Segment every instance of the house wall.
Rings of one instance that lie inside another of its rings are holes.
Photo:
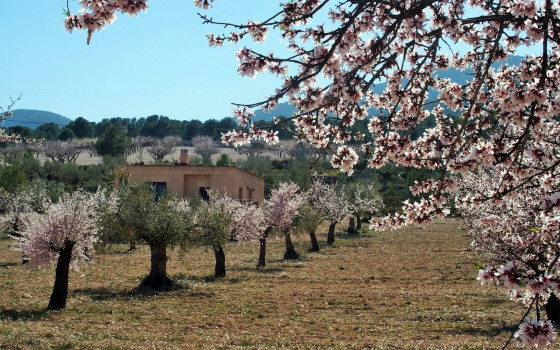
[[[169,191],[185,197],[194,197],[199,196],[199,187],[210,187],[211,189],[224,190],[230,194],[233,198],[247,200],[251,199],[260,203],[264,198],[264,179],[256,175],[236,167],[218,167],[196,166],[174,165],[128,165],[127,170],[130,181],[166,182]],[[242,188],[242,198],[239,198],[239,189]],[[249,189],[252,193],[252,198],[249,198]]]

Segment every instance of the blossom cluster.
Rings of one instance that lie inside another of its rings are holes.
[[[305,194],[301,192],[297,184],[281,182],[278,187],[272,190],[269,199],[263,203],[263,210],[269,224],[273,226],[285,228],[290,226],[298,213],[298,209],[306,200]]]
[[[524,347],[538,349],[544,349],[557,337],[557,333],[550,321],[544,322],[533,319],[529,319],[522,323],[519,330],[515,333],[516,343],[517,347]]]
[[[141,11],[145,11],[148,7],[146,3],[149,0],[79,0],[81,8],[77,14],[70,14],[68,8],[67,16],[64,21],[65,28],[71,33],[74,29],[83,30],[88,30],[88,45],[93,31],[99,30],[106,25],[113,23],[116,18],[116,11],[133,16],[137,15]]]
[[[270,198],[265,200],[260,207],[254,203],[237,201],[224,192],[218,191],[210,191],[210,203],[216,210],[231,216],[232,220],[229,227],[229,232],[231,232],[231,238],[240,241],[248,241],[263,238],[267,229],[275,227],[288,228],[292,225],[293,221],[298,214],[299,207],[306,201],[306,197],[300,190],[298,186],[292,183],[280,183],[277,188],[272,189]]]
[[[105,213],[115,211],[117,206],[117,198],[113,195],[106,195],[102,190],[98,190],[95,194],[79,191],[63,195],[59,202],[50,205],[44,215],[29,215],[26,219],[25,229],[20,232],[19,245],[21,250],[29,259],[29,266],[34,267],[55,264],[60,252],[68,242],[73,244],[73,250],[70,267],[78,270],[79,264],[89,260],[94,251],[94,244],[97,240],[99,225]]]
[[[464,225],[473,237],[473,245],[477,250],[490,259],[490,264],[479,270],[478,279],[482,284],[502,284],[511,291],[512,299],[522,301],[528,308],[546,305],[551,295],[560,296],[559,245],[560,247],[560,212],[557,201],[560,193],[560,180],[556,174],[551,178],[548,172],[534,178],[534,184],[546,182],[547,186],[528,188],[516,191],[514,195],[493,199],[493,194],[499,191],[501,184],[494,181],[504,169],[502,165],[487,170],[481,170],[477,173],[466,174],[458,183],[456,203],[460,211]],[[518,345],[540,348],[546,346],[556,335],[549,324],[538,320],[524,322],[516,334]]]
[[[332,224],[340,222],[354,213],[354,209],[352,205],[345,197],[344,190],[333,184],[329,184],[320,179],[315,179],[307,193],[311,205],[318,211],[319,211],[325,220]]]
[[[4,219],[9,229],[9,234],[15,238],[19,237],[24,229],[27,222],[27,217],[35,213],[44,213],[51,204],[51,200],[48,196],[44,187],[40,188],[35,186],[31,187],[18,189],[15,193],[9,193],[2,189],[0,192],[0,208],[5,212]]]
[[[350,175],[358,157],[345,143],[354,138],[363,139],[350,129],[356,120],[367,119],[372,140],[361,147],[367,151],[369,167],[380,167],[388,163],[420,168],[441,169],[441,177],[423,185],[422,191],[434,194],[419,203],[405,203],[402,214],[389,217],[376,223],[377,228],[413,223],[426,223],[445,214],[443,196],[454,189],[456,176],[496,164],[506,166],[495,181],[503,184],[491,197],[501,198],[533,184],[531,180],[545,169],[555,169],[559,162],[558,139],[560,128],[556,116],[560,111],[560,97],[557,83],[560,78],[558,22],[543,19],[559,17],[555,2],[520,2],[509,0],[499,4],[477,1],[468,2],[473,11],[467,11],[465,2],[443,1],[434,6],[418,1],[388,3],[370,2],[350,2],[328,8],[329,1],[307,1],[299,0],[282,4],[280,13],[263,22],[251,21],[243,24],[225,23],[234,30],[229,34],[210,34],[211,43],[236,43],[247,34],[257,43],[265,40],[267,30],[278,30],[292,54],[281,58],[272,53],[262,54],[248,47],[241,48],[237,53],[240,74],[251,77],[266,72],[277,74],[285,80],[267,100],[251,105],[272,109],[283,99],[299,110],[293,118],[299,139],[332,151],[332,164]],[[251,114],[243,108],[240,123],[245,130],[232,131],[224,135],[223,142],[246,143],[261,135],[249,132]],[[471,71],[472,78],[465,82],[455,82],[445,77],[445,70]],[[505,62],[508,57],[518,54],[525,45],[541,51],[522,58],[518,64]],[[435,121],[434,126],[422,130],[420,124],[428,118]],[[325,13],[332,23],[313,23]],[[419,137],[409,137],[414,130],[421,130]],[[470,49],[458,51],[456,43]],[[218,23],[204,16],[205,23]],[[194,5],[208,9],[199,0]],[[278,69],[284,65],[290,65],[290,70]]]

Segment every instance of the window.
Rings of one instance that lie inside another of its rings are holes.
[[[239,198],[237,199],[242,200],[243,198],[243,188],[241,187],[239,187]]]
[[[208,192],[210,189],[210,187],[199,187],[199,195],[204,201],[208,201],[209,200],[209,196]]]
[[[154,194],[155,199],[156,203],[162,196],[164,196],[167,191],[167,183],[165,182],[152,182],[152,190]]]

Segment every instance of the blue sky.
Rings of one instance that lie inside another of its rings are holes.
[[[260,101],[272,93],[279,84],[278,79],[268,76],[259,76],[253,80],[238,76],[235,52],[240,47],[229,45],[219,48],[209,48],[205,36],[209,32],[219,33],[223,28],[207,25],[203,25],[191,0],[153,0],[148,2],[150,9],[134,18],[119,13],[117,21],[100,32],[94,32],[90,46],[86,45],[87,32],[74,31],[71,35],[64,28],[62,10],[66,0],[38,0],[14,1],[2,0],[0,4],[0,44],[3,49],[0,58],[0,105],[5,107],[11,97],[23,96],[14,108],[41,109],[57,113],[72,119],[82,117],[94,122],[109,117],[144,117],[155,114],[181,120],[220,118],[231,116],[232,102],[247,103]],[[277,10],[278,2],[258,0],[215,0],[213,10],[204,12],[216,19],[244,23],[247,19],[262,20]],[[271,48],[248,42],[247,45],[266,52],[282,47],[279,38],[271,37],[268,42]],[[78,1],[70,0],[71,10],[78,10]]]

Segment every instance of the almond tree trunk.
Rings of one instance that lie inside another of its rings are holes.
[[[357,234],[358,232],[356,231],[354,217],[350,217],[348,226],[347,231],[348,234]]]
[[[213,247],[215,255],[215,277],[219,278],[221,277],[225,277],[226,275],[225,258],[225,254],[223,248],[220,244],[215,244]]]
[[[167,257],[166,253],[167,243],[163,242],[156,242],[152,241],[148,243],[150,248],[151,256],[151,267],[150,274],[142,281],[141,285],[154,289],[159,290],[168,288],[172,285],[172,281],[167,277],[166,269]]]
[[[549,320],[558,325],[560,324],[560,303],[558,299],[554,293],[551,293],[545,306],[545,308],[548,320]]]
[[[264,232],[262,237],[260,238],[259,239],[259,258],[257,268],[263,267],[266,266],[266,239],[272,229],[272,226],[269,226]]]
[[[295,260],[299,259],[299,255],[295,249],[295,247],[291,239],[291,235],[289,229],[286,229],[284,233],[286,249],[286,251],[284,255],[284,259],[289,260]]]
[[[316,252],[317,252],[320,250],[318,242],[316,235],[317,234],[313,231],[314,232],[309,232],[310,237],[312,246],[311,251]]]
[[[257,268],[266,266],[266,238],[259,238],[259,258]]]
[[[75,242],[71,241],[67,241],[62,249],[59,253],[56,270],[54,286],[48,306],[49,309],[60,309],[65,308],[68,294],[69,268],[72,255],[72,252]]]
[[[129,243],[129,248],[128,252],[134,251],[138,248],[136,246],[136,242],[135,240],[131,240]]]
[[[334,243],[335,239],[335,230],[336,222],[332,223],[330,223],[327,238],[327,243],[328,245],[332,245]]]
[[[363,227],[362,226],[361,217],[358,215],[356,215],[356,229],[359,230]]]

